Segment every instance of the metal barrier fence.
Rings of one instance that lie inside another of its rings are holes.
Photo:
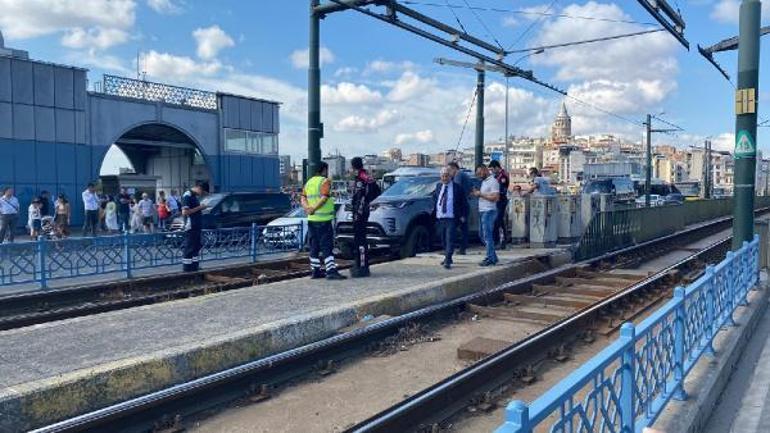
[[[653,423],[671,399],[685,399],[684,379],[703,353],[713,353],[713,339],[723,326],[734,324],[732,316],[737,306],[747,304],[747,294],[759,279],[759,236],[750,243],[746,242],[737,252],[729,252],[724,260],[717,265],[708,267],[703,276],[685,288],[677,287],[674,291],[674,298],[638,325],[627,323],[622,326],[619,339],[591,359],[528,406],[523,401],[513,401],[507,406],[505,422],[495,433],[531,433],[537,431],[560,432],[639,432]]]
[[[131,278],[134,270],[181,264],[184,232],[162,232],[150,234],[131,234],[58,240],[41,240],[10,244],[0,244],[0,287],[19,284],[39,283],[40,288],[47,288],[49,281],[111,273],[122,273],[127,278]],[[203,230],[201,260],[209,261],[249,257],[253,263],[259,255],[300,250],[304,244],[305,235],[302,224],[277,226],[256,226],[227,229]]]
[[[672,205],[644,208],[617,209],[609,212],[600,212],[594,215],[584,231],[574,253],[575,261],[585,260],[618,249],[677,232],[689,225],[731,215],[733,208],[733,199],[718,199],[716,200],[707,200],[687,201],[680,205]],[[770,197],[755,197],[755,209],[770,206]]]

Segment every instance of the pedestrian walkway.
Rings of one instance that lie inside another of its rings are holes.
[[[720,403],[712,413],[703,433],[770,433],[770,314],[765,313],[762,317],[752,337],[734,370],[729,383],[720,398]]]
[[[441,256],[433,253],[372,266],[372,278],[337,281],[296,279],[199,297],[50,323],[0,333],[0,432],[16,432],[104,406],[249,361],[325,338],[369,315],[395,315],[486,289],[547,268],[540,261],[551,261],[556,265],[568,262],[571,255],[561,249],[516,249],[499,252],[500,265],[489,268],[478,267],[483,254],[479,249],[466,256],[457,256],[452,270],[440,267]]]

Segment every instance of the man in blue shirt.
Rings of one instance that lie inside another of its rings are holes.
[[[461,184],[452,180],[451,171],[449,167],[444,167],[441,171],[441,179],[433,192],[434,206],[437,226],[444,248],[445,259],[441,262],[445,269],[450,269],[453,262],[452,258],[454,251],[455,230],[458,223],[466,222],[468,207],[467,196]]]
[[[4,242],[7,235],[9,242],[13,243],[20,207],[19,201],[14,195],[14,190],[10,187],[4,188],[0,197],[0,243]]]

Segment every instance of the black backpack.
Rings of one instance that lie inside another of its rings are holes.
[[[369,183],[367,190],[366,201],[368,203],[370,203],[374,200],[382,193],[381,189],[379,185],[376,181],[372,181],[374,182]]]

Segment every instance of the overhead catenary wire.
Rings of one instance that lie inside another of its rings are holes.
[[[477,87],[474,91],[472,99],[470,104],[459,136],[458,141],[454,150],[457,151],[461,144],[466,129],[477,97],[478,91]]]
[[[520,53],[544,50],[593,43],[621,39],[665,31],[662,27],[657,29],[647,30],[598,38],[576,41],[557,44],[534,47],[515,50],[506,51],[506,54]]]
[[[468,9],[477,11],[501,13],[509,13],[519,15],[526,15],[541,16],[557,18],[563,18],[579,20],[596,21],[629,24],[652,25],[657,25],[657,23],[651,22],[645,22],[633,20],[628,20],[605,17],[584,16],[561,13],[552,13],[543,11],[500,8],[495,7],[467,6],[452,4],[441,4],[429,1],[407,0],[402,0],[401,3],[417,6],[422,6],[446,8],[457,9]]]
[[[489,28],[484,21],[470,5],[467,0],[463,0],[466,5],[477,20],[486,31],[489,37],[491,37],[494,41],[502,50],[506,50],[505,49],[498,39]],[[447,3],[448,5],[448,0]]]
[[[464,26],[460,20],[458,16],[454,11],[454,10],[450,8],[450,10],[456,21],[461,30],[465,33],[468,33]],[[449,5],[448,0],[445,0],[447,6]]]
[[[532,22],[519,36],[510,46],[508,50],[512,50],[535,26],[541,23],[545,18],[545,14],[538,19]],[[552,0],[548,7],[543,11],[546,13],[550,12],[553,7],[559,0]]]

